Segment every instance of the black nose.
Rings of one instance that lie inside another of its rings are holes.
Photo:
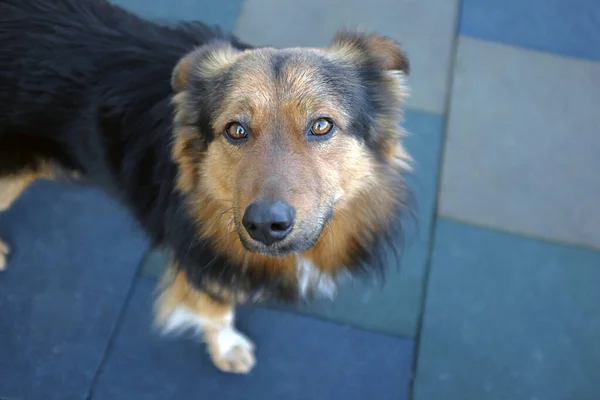
[[[267,245],[270,245],[285,238],[291,231],[293,227],[295,219],[295,211],[292,207],[285,203],[280,201],[258,201],[250,204],[246,209],[243,217],[242,222],[250,237]]]

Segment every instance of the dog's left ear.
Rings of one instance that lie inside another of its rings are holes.
[[[380,35],[357,32],[342,31],[337,34],[332,41],[329,47],[342,52],[352,59],[359,62],[367,58],[374,60],[382,70],[396,70],[408,75],[410,71],[410,65],[407,55],[396,41],[388,37]]]
[[[240,52],[240,51],[231,46],[231,44],[226,42],[214,42],[197,48],[189,53],[180,60],[174,69],[171,79],[171,85],[174,91],[177,93],[185,89],[194,78],[200,79],[213,77],[220,73],[232,63]]]

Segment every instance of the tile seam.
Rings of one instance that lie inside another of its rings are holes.
[[[502,233],[526,239],[539,241],[554,245],[560,245],[560,246],[600,253],[600,246],[589,245],[577,242],[563,240],[546,236],[538,235],[505,228],[491,224],[481,223],[471,219],[465,218],[457,217],[444,213],[438,213],[438,217],[448,221],[473,227]]]
[[[505,47],[510,49],[550,56],[551,56],[570,61],[586,63],[600,67],[600,59],[593,59],[575,56],[567,54],[550,51],[535,47],[517,45],[509,42],[498,40],[482,38],[465,33],[459,33],[459,38],[465,38],[487,44]]]
[[[143,265],[150,248],[146,248],[139,260],[134,272],[131,277],[131,281],[127,290],[111,331],[101,356],[92,380],[84,397],[85,400],[92,400],[98,383],[99,378],[103,372],[111,352],[114,347],[115,341],[121,329],[123,321],[125,320],[125,315],[131,301],[139,277],[138,275]]]
[[[411,377],[409,384],[409,391],[408,396],[410,400],[415,400],[415,385],[417,378],[421,339],[425,316],[429,282],[431,273],[431,267],[436,240],[436,234],[438,222],[438,217],[437,212],[440,200],[440,192],[443,174],[443,169],[447,139],[449,117],[451,116],[452,98],[460,37],[460,26],[463,4],[462,0],[458,0],[456,7],[455,22],[451,52],[451,57],[447,73],[446,94],[444,104],[444,111],[442,115],[443,123],[440,148],[438,152],[438,164],[436,184],[434,189],[435,197],[432,209],[432,217],[429,228],[429,241],[427,251],[424,274],[419,305],[419,309],[415,339],[415,344]]]

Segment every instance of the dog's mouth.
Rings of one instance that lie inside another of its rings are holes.
[[[293,240],[287,240],[272,244],[265,244],[248,238],[244,235],[238,233],[242,244],[246,250],[254,253],[258,253],[273,257],[282,257],[291,254],[308,250],[313,247],[319,238],[320,234],[315,235],[311,238],[300,238]]]

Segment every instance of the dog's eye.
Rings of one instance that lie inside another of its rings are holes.
[[[320,118],[315,121],[311,127],[311,134],[315,135],[320,136],[326,135],[332,131],[334,126],[333,122],[327,119],[323,118]]]
[[[231,122],[233,123],[228,124],[225,130],[225,135],[230,139],[234,141],[245,139],[249,136],[248,135],[247,131],[240,123],[236,122]]]

